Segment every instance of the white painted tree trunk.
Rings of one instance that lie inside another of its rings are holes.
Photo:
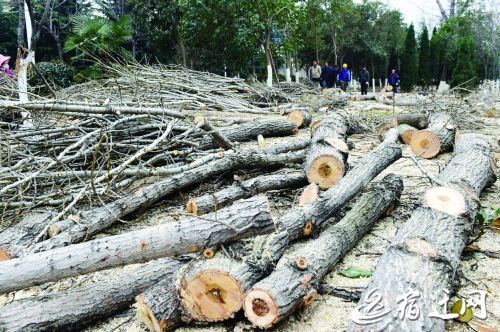
[[[382,81],[383,80],[379,79],[379,87],[382,88],[383,86],[382,85]]]
[[[291,78],[291,68],[287,67],[289,68],[286,68],[286,80],[287,82],[291,82],[292,81]]]
[[[272,87],[273,80],[272,75],[273,74],[272,71],[272,67],[269,63],[267,66],[267,85],[268,87]]]
[[[388,85],[388,80],[386,77],[385,82],[385,87],[389,86]]]
[[[372,82],[372,88],[374,95],[376,92],[375,83],[375,79],[373,77]]]

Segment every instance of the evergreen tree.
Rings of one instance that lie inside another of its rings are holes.
[[[389,67],[387,71],[387,75],[388,74],[394,69],[399,72],[399,60],[398,56],[397,51],[393,48],[390,53],[389,63]]]
[[[424,26],[419,39],[419,53],[418,76],[419,82],[422,86],[427,87],[431,84],[431,80],[432,76],[431,71],[431,61],[430,52],[429,37],[427,27]]]
[[[454,86],[460,85],[462,87],[467,88],[471,88],[477,86],[477,76],[475,58],[475,47],[473,39],[467,35],[460,38],[458,43],[458,47],[456,57],[456,61],[453,68],[452,76],[451,81],[451,85]]]
[[[405,40],[405,47],[401,59],[401,69],[400,71],[401,87],[403,91],[411,91],[415,85],[417,81],[418,77],[418,68],[417,49],[415,35],[415,31],[412,23],[408,28]]]
[[[430,43],[430,56],[431,76],[432,78],[436,84],[439,82],[439,56],[437,47],[438,43],[437,31],[436,27],[434,27]]]

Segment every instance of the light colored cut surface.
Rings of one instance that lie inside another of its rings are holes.
[[[317,184],[315,183],[310,183],[304,190],[301,195],[299,199],[299,206],[303,206],[312,202],[318,197],[319,193],[319,188]]]
[[[245,298],[245,313],[249,321],[255,326],[261,328],[266,328],[270,327],[274,323],[276,319],[278,314],[276,305],[274,299],[266,292],[258,289],[254,289],[247,294]]]
[[[343,176],[344,172],[344,167],[343,162],[339,160],[334,156],[323,155],[313,160],[310,167],[307,171],[307,177],[309,182],[318,184],[321,189],[326,189],[331,187],[337,183]]]
[[[426,191],[423,198],[423,206],[431,208],[438,211],[446,213],[451,216],[458,217],[466,213],[466,203],[463,195],[459,192],[453,189],[445,187],[435,187]]]
[[[439,153],[441,147],[439,138],[433,132],[426,130],[421,130],[413,133],[410,144],[412,152],[419,157],[426,159],[431,158],[435,156]]]

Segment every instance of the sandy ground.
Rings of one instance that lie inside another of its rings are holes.
[[[410,151],[408,146],[403,146],[403,157],[383,172],[377,179],[381,178],[391,172],[402,176],[405,189],[398,206],[391,215],[378,221],[373,228],[324,280],[326,285],[351,292],[362,290],[369,283],[369,278],[351,279],[340,275],[337,271],[349,267],[355,267],[373,271],[379,259],[398,230],[408,218],[423,192],[429,185],[429,181],[407,157]],[[454,282],[458,296],[465,296],[468,291],[478,289],[487,291],[487,307],[488,317],[483,323],[498,329],[500,324],[500,237],[489,228],[484,228],[482,232],[472,244],[477,246],[474,252],[464,253],[460,267]],[[351,311],[357,303],[323,293],[308,307],[277,326],[274,331],[343,331],[349,323]],[[214,186],[203,185],[188,194],[182,195],[174,201],[165,201],[144,213],[140,218],[129,223],[118,225],[99,236],[114,234],[168,221],[169,214],[188,199],[189,195],[196,196]],[[146,331],[146,327],[134,319],[134,310],[130,309],[87,328],[87,331]],[[354,146],[349,157],[349,163],[355,164],[359,158],[379,144],[380,140],[379,134],[358,134],[349,137]],[[233,320],[225,323],[199,327],[182,327],[177,331],[250,331],[251,327],[241,314]],[[496,149],[496,166],[500,167],[500,150],[498,144],[500,136],[500,118],[483,118],[483,123],[476,124],[482,128],[474,130],[485,134]],[[89,277],[79,277],[42,287],[34,288],[16,294],[16,298],[24,297],[68,287],[84,281]],[[494,185],[485,191],[481,197],[482,208],[500,208],[500,184],[498,180]],[[295,193],[273,193],[271,199],[274,203],[275,213],[281,213],[290,207]],[[438,173],[450,157],[451,153],[445,153],[432,160],[422,160],[422,164],[433,173]],[[448,322],[447,329],[451,331],[463,331],[470,330],[466,324],[455,322]],[[348,108],[361,109],[373,102],[349,102]],[[224,175],[212,182],[222,184],[227,183],[231,176]],[[284,138],[268,139],[268,145],[281,143]],[[302,130],[295,139],[308,137],[308,130]],[[11,299],[0,297],[0,305]],[[243,177],[252,175],[239,171]],[[454,297],[449,303],[454,303]]]

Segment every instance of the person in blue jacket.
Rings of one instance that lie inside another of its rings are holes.
[[[399,83],[399,77],[395,69],[392,69],[388,79],[388,84],[392,86],[393,92],[393,93],[397,93],[397,87]]]
[[[321,75],[321,84],[322,88],[331,88],[333,85],[333,77],[334,71],[332,67],[327,63],[329,62],[325,62],[325,64],[322,70]]]
[[[339,74],[339,81],[341,86],[341,90],[346,91],[348,83],[351,81],[350,73],[347,69],[347,64],[344,63],[342,67],[342,69]]]

